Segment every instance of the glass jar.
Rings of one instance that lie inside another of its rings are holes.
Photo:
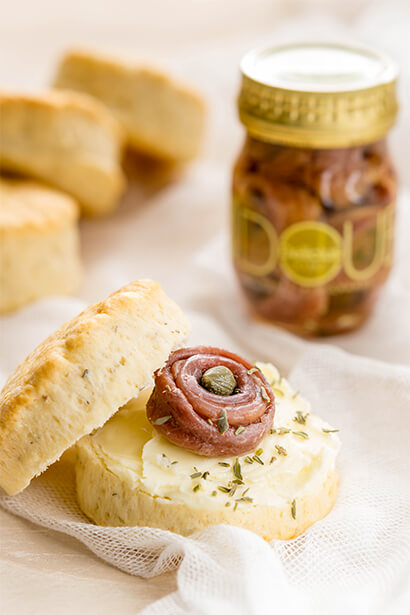
[[[392,262],[396,176],[388,151],[385,136],[395,120],[397,109],[395,90],[397,70],[391,61],[378,53],[364,48],[329,44],[303,44],[252,51],[242,61],[242,87],[239,99],[240,117],[248,133],[233,172],[233,261],[240,285],[253,312],[261,317],[301,335],[328,335],[354,329],[368,317],[391,268]]]

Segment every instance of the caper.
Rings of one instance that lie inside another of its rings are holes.
[[[228,396],[233,394],[237,386],[237,383],[234,375],[230,369],[222,365],[213,367],[204,372],[201,379],[201,385],[210,392],[219,395]]]

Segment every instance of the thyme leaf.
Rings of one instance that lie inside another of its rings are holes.
[[[228,493],[230,492],[230,488],[229,488],[225,486],[217,486],[218,490],[224,493]]]
[[[257,455],[253,455],[252,459],[261,465],[264,465],[264,463],[262,459],[258,456]]]
[[[234,476],[238,479],[242,481],[243,480],[243,476],[242,476],[240,463],[238,457],[232,467]]]
[[[296,422],[303,425],[306,424],[306,420],[309,415],[309,413],[305,413],[305,414],[301,411],[297,411],[295,417],[292,419]]]
[[[250,369],[249,369],[247,373],[249,374],[247,375],[251,375],[261,370],[258,369],[260,368],[254,367]]]
[[[297,436],[301,437],[305,439],[309,439],[309,434],[305,432],[301,431],[292,431],[293,434]]]
[[[154,421],[154,425],[161,425],[167,422],[167,421],[171,419],[171,415],[167,415],[159,418]]]
[[[226,409],[222,409],[219,417],[217,421],[217,424],[219,432],[222,436],[229,428],[229,425],[227,417]]]

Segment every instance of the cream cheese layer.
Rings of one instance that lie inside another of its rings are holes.
[[[145,407],[151,391],[147,389],[125,406],[90,438],[96,452],[109,470],[128,483],[132,482],[136,488],[154,496],[165,498],[194,507],[214,509],[224,506],[248,506],[252,504],[271,506],[279,506],[311,493],[318,492],[330,473],[334,472],[336,459],[340,446],[340,441],[337,434],[329,424],[311,413],[309,403],[293,390],[286,379],[281,378],[274,365],[258,363],[259,367],[270,382],[275,395],[276,409],[273,429],[263,439],[257,449],[237,458],[213,458],[201,456],[176,446],[159,435],[146,418]]]

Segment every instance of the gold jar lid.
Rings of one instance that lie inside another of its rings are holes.
[[[366,47],[329,43],[300,43],[253,50],[246,54],[241,61],[242,85],[238,101],[240,119],[251,135],[265,141],[302,147],[323,148],[346,147],[374,142],[386,134],[394,123],[398,108],[396,93],[398,70],[396,64],[384,55]]]

